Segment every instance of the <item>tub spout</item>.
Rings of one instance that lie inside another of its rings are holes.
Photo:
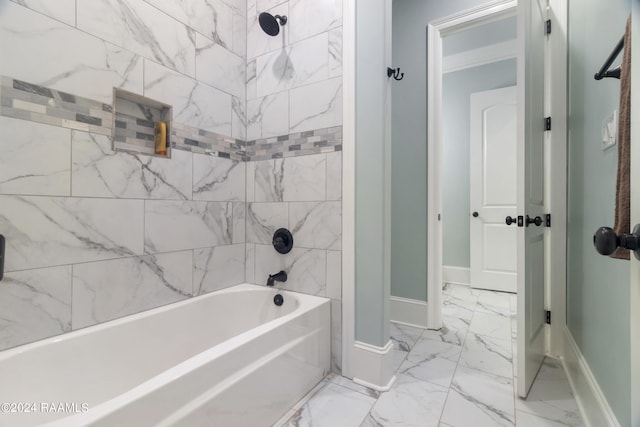
[[[281,271],[273,275],[269,275],[267,282],[267,286],[274,286],[274,285],[276,281],[281,282],[286,282],[287,280],[287,274],[285,271]]]

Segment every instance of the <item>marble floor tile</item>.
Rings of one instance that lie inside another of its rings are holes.
[[[460,360],[461,365],[497,375],[508,377],[513,376],[512,353],[512,340],[504,340],[487,336],[478,335],[474,333],[470,332],[467,336],[462,352]]]
[[[447,395],[448,388],[415,379],[406,375],[398,375],[397,380],[391,390],[382,394],[367,417],[372,419],[374,426],[400,426],[405,427],[418,426],[422,427],[437,426]]]
[[[473,316],[470,326],[469,331],[478,334],[506,340],[511,339],[512,335],[511,326],[511,319],[507,317],[492,314],[476,312]]]
[[[442,416],[442,421],[453,426],[495,427],[500,426],[515,426],[513,383],[511,378],[503,377],[459,366],[456,372]]]
[[[396,372],[404,362],[407,358],[408,352],[407,352],[400,350],[394,348],[393,350],[392,348],[393,354],[392,360],[393,366],[393,371]]]
[[[409,352],[415,343],[422,334],[424,329],[396,323],[394,322],[390,322],[390,338],[393,342],[395,348],[404,351]]]
[[[453,317],[469,321],[472,319],[476,304],[478,304],[474,301],[471,301],[449,295],[443,295],[443,300],[442,315],[448,317]]]
[[[437,330],[425,330],[422,336],[425,339],[437,340],[451,344],[462,346],[468,331],[470,321],[455,317],[445,316],[443,318],[443,325],[441,329]]]
[[[511,316],[511,307],[510,298],[511,294],[502,292],[480,291],[476,308],[476,312],[494,314],[507,317]]]
[[[564,427],[578,425],[585,425],[583,424],[568,424],[559,422],[535,415],[520,411],[516,411],[516,421],[518,427]]]
[[[439,330],[425,330],[394,324],[390,324],[390,335],[394,343],[393,358],[396,381],[389,391],[380,393],[354,383],[345,377],[331,376],[316,395],[299,404],[288,413],[294,416],[275,426],[293,426],[388,427],[434,426],[441,427],[489,427],[510,426],[539,427],[584,426],[562,366],[556,359],[546,359],[525,401],[516,396],[517,312],[517,299],[515,295],[472,289],[465,286],[449,284],[443,288],[443,327]],[[360,418],[361,405],[366,406],[358,397],[375,401],[365,416]]]
[[[348,389],[371,397],[377,399],[381,393],[377,391],[361,385],[354,382],[348,378],[344,377],[340,375],[336,375],[329,381],[332,383]]]
[[[441,386],[449,387],[459,359],[462,347],[434,340],[421,339],[416,344],[414,348],[408,355],[406,360],[399,368],[398,373],[407,375],[419,380],[428,381]]]
[[[479,290],[474,289],[469,286],[454,284],[450,283],[446,283],[443,287],[443,296],[449,296],[475,303],[478,300]]]
[[[362,422],[375,402],[373,397],[366,396],[358,392],[331,383],[328,384],[316,394],[305,404],[293,414],[293,416],[283,425],[287,427],[295,427],[312,426],[314,427],[359,426]]]
[[[556,360],[546,358],[544,363],[526,399],[516,399],[516,410],[538,416],[550,421],[556,422],[568,426],[581,426],[583,425],[576,402],[568,382],[560,365]]]

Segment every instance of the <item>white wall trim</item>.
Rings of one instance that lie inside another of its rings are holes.
[[[470,268],[451,266],[443,266],[443,281],[446,283],[451,283],[463,285],[470,286]]]
[[[390,320],[393,322],[421,328],[427,328],[428,320],[428,307],[425,301],[416,300],[393,296],[390,296]]]
[[[355,148],[355,107],[355,75],[356,71],[355,58],[355,45],[356,15],[355,0],[343,0],[343,108],[342,193],[342,285],[342,374],[352,379],[353,351],[355,340]]]
[[[378,391],[388,391],[395,381],[393,366],[393,343],[390,339],[384,347],[379,347],[362,342],[356,341],[353,347],[353,363],[351,369],[353,376],[353,381]]]
[[[561,359],[563,367],[566,373],[583,419],[587,427],[597,427],[601,426],[620,427],[620,425],[597,382],[585,359],[574,340],[569,330],[565,325],[563,334],[564,342],[564,350],[565,356]]]
[[[443,74],[458,71],[508,59],[516,58],[517,54],[517,40],[513,39],[483,47],[465,51],[457,54],[454,54],[443,57],[443,65],[442,70]]]

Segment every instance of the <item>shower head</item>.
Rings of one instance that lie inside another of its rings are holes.
[[[287,21],[287,17],[285,16],[276,15],[274,16],[266,12],[262,12],[259,16],[259,23],[264,32],[269,35],[274,36],[278,35],[280,30],[280,26],[284,26]]]

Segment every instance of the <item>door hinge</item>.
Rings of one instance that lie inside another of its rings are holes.
[[[548,19],[545,24],[545,34],[549,35],[550,33],[551,35],[552,27],[551,20],[549,19]]]
[[[524,225],[524,217],[522,216],[518,216],[517,219],[517,226],[519,227],[523,227]]]
[[[546,214],[545,217],[545,226],[547,227],[551,227],[551,214]]]
[[[547,310],[545,310],[545,323],[547,324],[551,324],[551,311]]]
[[[545,129],[546,131],[550,131],[551,129],[551,117],[546,117],[545,120]]]

